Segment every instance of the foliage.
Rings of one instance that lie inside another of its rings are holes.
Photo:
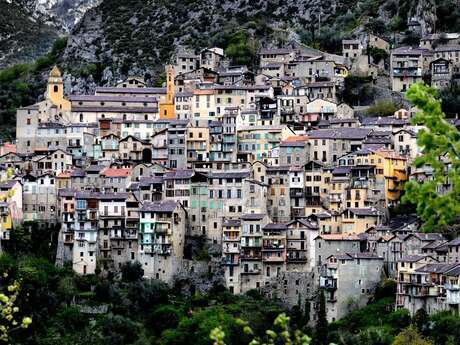
[[[10,284],[6,283],[8,276],[7,271],[3,271],[0,281],[6,287],[5,291],[0,290],[0,342],[9,342],[10,338],[11,332],[20,328],[27,329],[33,320],[29,317],[23,317],[22,321],[18,321],[17,315],[20,309],[17,305],[16,301],[18,297],[20,289],[20,283],[15,280]]]
[[[127,282],[133,282],[140,281],[144,275],[144,271],[140,262],[128,262],[124,264],[121,266],[122,281]]]
[[[378,64],[379,62],[383,60],[384,61],[387,59],[389,55],[388,54],[384,49],[382,49],[375,47],[368,47],[367,52],[372,58],[374,63]]]
[[[411,86],[407,93],[408,100],[420,110],[413,119],[413,123],[427,127],[417,133],[417,143],[422,149],[422,155],[415,160],[415,167],[430,166],[433,170],[433,178],[422,182],[410,181],[406,183],[405,192],[402,202],[412,201],[417,205],[417,212],[424,223],[423,231],[432,231],[440,226],[451,224],[460,212],[460,173],[460,134],[457,129],[446,121],[435,90],[420,83]],[[452,185],[451,190],[440,194],[438,188],[448,182]]]
[[[443,111],[447,117],[454,117],[458,115],[460,111],[459,112],[460,106],[460,86],[454,85],[450,87],[440,90],[439,95],[440,100],[441,98],[441,106]]]
[[[304,345],[309,345],[311,340],[310,338],[299,330],[294,330],[290,329],[289,324],[290,318],[283,313],[276,318],[273,324],[273,330],[266,330],[264,339],[256,337],[249,343],[252,345],[266,345],[281,344]],[[225,331],[220,326],[213,329],[210,334],[210,338],[213,340],[213,345],[225,345]],[[247,335],[254,336],[254,332],[247,323],[239,318],[238,323]]]
[[[412,31],[406,31],[404,36],[400,43],[401,43],[401,45],[417,46],[421,43],[420,42],[421,37],[419,33],[416,33]]]
[[[434,344],[431,341],[427,340],[420,335],[417,330],[415,326],[409,326],[409,327],[405,329],[399,334],[398,335],[393,342],[392,345],[430,345]]]
[[[245,30],[240,30],[229,34],[226,38],[228,44],[225,50],[225,54],[230,58],[233,65],[254,65],[256,58],[256,50],[254,44],[251,39],[249,33]]]
[[[318,302],[319,306],[317,318],[313,340],[313,344],[319,345],[321,344],[323,345],[328,343],[328,324],[326,312],[326,303],[324,291],[325,290],[321,289],[319,295],[319,300]]]
[[[390,116],[392,115],[398,110],[396,106],[392,101],[388,100],[379,100],[381,101],[377,101],[374,105],[369,107],[366,112],[368,116]]]
[[[413,318],[413,324],[417,327],[418,331],[423,332],[428,322],[428,315],[424,308],[421,308],[417,310]]]
[[[67,38],[59,38],[54,44],[50,52],[37,59],[34,63],[23,64],[19,64],[0,70],[0,123],[2,126],[2,131],[0,131],[0,139],[6,139],[10,140],[14,137],[16,109],[20,107],[30,105],[37,101],[44,93],[46,86],[42,73],[50,70],[53,65],[57,63],[67,43]]]

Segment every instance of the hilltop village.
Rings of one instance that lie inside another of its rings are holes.
[[[221,48],[209,48],[198,52],[178,51],[172,64],[165,66],[165,87],[148,87],[141,77],[134,76],[111,87],[98,87],[93,95],[66,95],[61,71],[56,66],[50,71],[44,101],[17,110],[16,142],[0,146],[1,181],[0,186],[0,248],[8,246],[11,229],[34,222],[44,225],[60,224],[56,264],[71,263],[73,270],[82,275],[116,273],[125,262],[140,262],[146,278],[158,279],[172,285],[178,279],[195,279],[193,288],[206,288],[207,279],[220,280],[232,293],[241,294],[254,288],[291,306],[305,299],[315,300],[319,289],[325,290],[328,321],[335,321],[347,314],[353,306],[363,306],[384,278],[397,280],[396,308],[406,308],[413,314],[422,307],[430,314],[440,310],[458,310],[460,305],[460,239],[449,241],[440,233],[420,233],[420,220],[413,214],[391,216],[398,205],[406,181],[430,179],[430,168],[416,168],[413,162],[420,153],[416,136],[420,128],[410,123],[417,109],[408,107],[396,110],[393,115],[382,117],[360,113],[350,105],[339,102],[337,95],[344,87],[347,75],[358,75],[375,78],[388,72],[392,92],[403,93],[414,83],[429,78],[433,87],[440,89],[457,82],[460,75],[460,34],[437,34],[423,37],[419,48],[401,47],[390,49],[390,44],[372,34],[356,40],[343,40],[343,55],[333,55],[295,43],[283,48],[264,48],[259,51],[259,70],[253,71],[245,66],[231,66]],[[390,56],[390,67],[372,56],[371,51],[384,51]]]

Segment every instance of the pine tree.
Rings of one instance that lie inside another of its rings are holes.
[[[314,338],[313,345],[324,345],[328,344],[328,323],[326,313],[326,302],[324,292],[321,288],[319,295],[319,304],[318,315],[314,332]]]

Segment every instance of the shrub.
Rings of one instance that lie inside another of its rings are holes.
[[[382,100],[378,101],[372,106],[367,109],[366,114],[369,116],[390,116],[392,115],[398,110],[396,106],[392,101],[386,100]]]

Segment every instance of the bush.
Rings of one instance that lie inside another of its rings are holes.
[[[132,262],[128,262],[124,264],[121,266],[122,281],[130,283],[130,282],[134,282],[138,281],[142,279],[144,275],[144,271],[142,267],[142,264],[138,262],[130,263]]]
[[[372,58],[374,63],[378,64],[379,62],[383,60],[384,61],[389,57],[388,52],[384,50],[379,48],[373,47],[369,47],[367,52]]]
[[[369,116],[390,116],[394,114],[398,109],[395,104],[391,101],[387,100],[382,100],[378,101],[372,106],[367,109],[366,114]]]

